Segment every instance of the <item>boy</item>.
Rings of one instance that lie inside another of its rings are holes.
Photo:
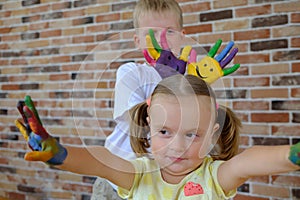
[[[150,95],[157,84],[162,78],[154,68],[146,64],[126,63],[117,70],[117,76],[115,90],[115,101],[114,114],[113,116],[117,124],[113,132],[106,138],[105,147],[115,154],[126,159],[132,159],[136,157],[131,148],[129,136],[129,121],[126,119],[128,110],[135,105],[146,100],[146,98]],[[141,50],[146,48],[146,41],[145,36],[148,34],[149,28],[153,29],[157,40],[159,41],[160,34],[163,29],[167,29],[167,38],[170,49],[174,52],[179,53],[181,45],[180,43],[184,35],[182,11],[178,3],[174,0],[139,0],[135,8],[133,16],[134,24],[136,31],[133,39],[137,48],[141,49]],[[116,193],[105,180],[98,178],[94,184],[92,199],[120,199]]]

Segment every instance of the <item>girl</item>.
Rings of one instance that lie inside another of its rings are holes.
[[[57,168],[77,173],[102,177],[119,186],[118,192],[121,197],[131,199],[227,199],[234,196],[238,187],[251,177],[279,173],[283,173],[299,169],[300,160],[299,156],[300,150],[300,143],[293,146],[259,146],[250,148],[235,156],[237,149],[237,139],[240,127],[240,123],[232,112],[224,107],[218,107],[212,89],[201,79],[192,75],[174,75],[163,80],[159,83],[148,101],[134,107],[131,111],[132,122],[131,127],[132,132],[131,143],[134,149],[141,157],[132,161],[128,161],[114,155],[103,147],[83,147],[62,146],[46,132],[39,121],[33,105],[28,99],[26,103],[24,121],[28,120],[31,132],[20,121],[16,121],[16,125],[27,139],[30,146],[34,151],[26,154],[24,159],[32,161],[43,161],[49,164],[56,164]],[[147,153],[147,148],[151,148],[151,154]],[[211,150],[214,143],[216,143],[215,148]],[[229,141],[229,146],[225,143]]]

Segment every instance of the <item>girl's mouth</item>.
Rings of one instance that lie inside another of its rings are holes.
[[[180,157],[176,157],[170,156],[169,159],[173,162],[177,162],[175,163],[180,162],[186,159]]]

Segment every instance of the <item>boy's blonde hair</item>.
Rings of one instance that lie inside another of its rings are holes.
[[[239,139],[239,134],[241,126],[241,122],[233,112],[228,108],[224,106],[220,106],[216,109],[217,115],[216,123],[220,125],[218,132],[220,135],[213,150],[208,154],[215,160],[228,160],[238,153]],[[157,86],[151,96],[152,99],[157,94],[178,95],[202,95],[210,97],[214,105],[216,105],[215,99],[215,95],[211,87],[204,81],[198,77],[191,75],[181,76],[183,75],[174,75],[162,80]],[[151,144],[149,137],[150,128],[147,120],[148,112],[147,113],[148,106],[146,102],[143,102],[130,109],[131,124],[130,125],[130,140],[132,149],[139,157],[149,153],[147,148],[150,148]]]
[[[156,12],[161,13],[159,12],[171,11],[175,13],[173,14],[176,14],[178,18],[179,25],[182,30],[183,26],[183,22],[182,11],[178,3],[174,0],[139,0],[136,5],[133,15],[134,26],[135,28],[139,28],[139,20],[141,15],[146,13],[149,12]]]

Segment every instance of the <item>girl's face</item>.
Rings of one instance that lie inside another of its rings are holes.
[[[214,109],[211,104],[210,98],[206,96],[194,95],[176,98],[175,96],[161,94],[154,97],[149,108],[149,121],[151,133],[151,147],[154,158],[159,164],[161,168],[162,175],[165,181],[170,182],[177,182],[201,165],[203,159],[211,145],[211,140],[214,132],[218,130],[219,125],[215,123]]]
[[[167,29],[167,41],[170,48],[173,52],[179,53],[181,45],[181,42],[184,35],[184,30],[181,29],[179,22],[179,20],[175,13],[174,13],[170,11],[166,11],[164,12],[148,12],[141,15],[139,21],[139,27],[135,36],[134,35],[134,39],[136,46],[140,49],[145,49],[146,47],[146,36],[149,32],[150,28],[154,30],[156,40],[160,43],[160,35],[163,29]]]

